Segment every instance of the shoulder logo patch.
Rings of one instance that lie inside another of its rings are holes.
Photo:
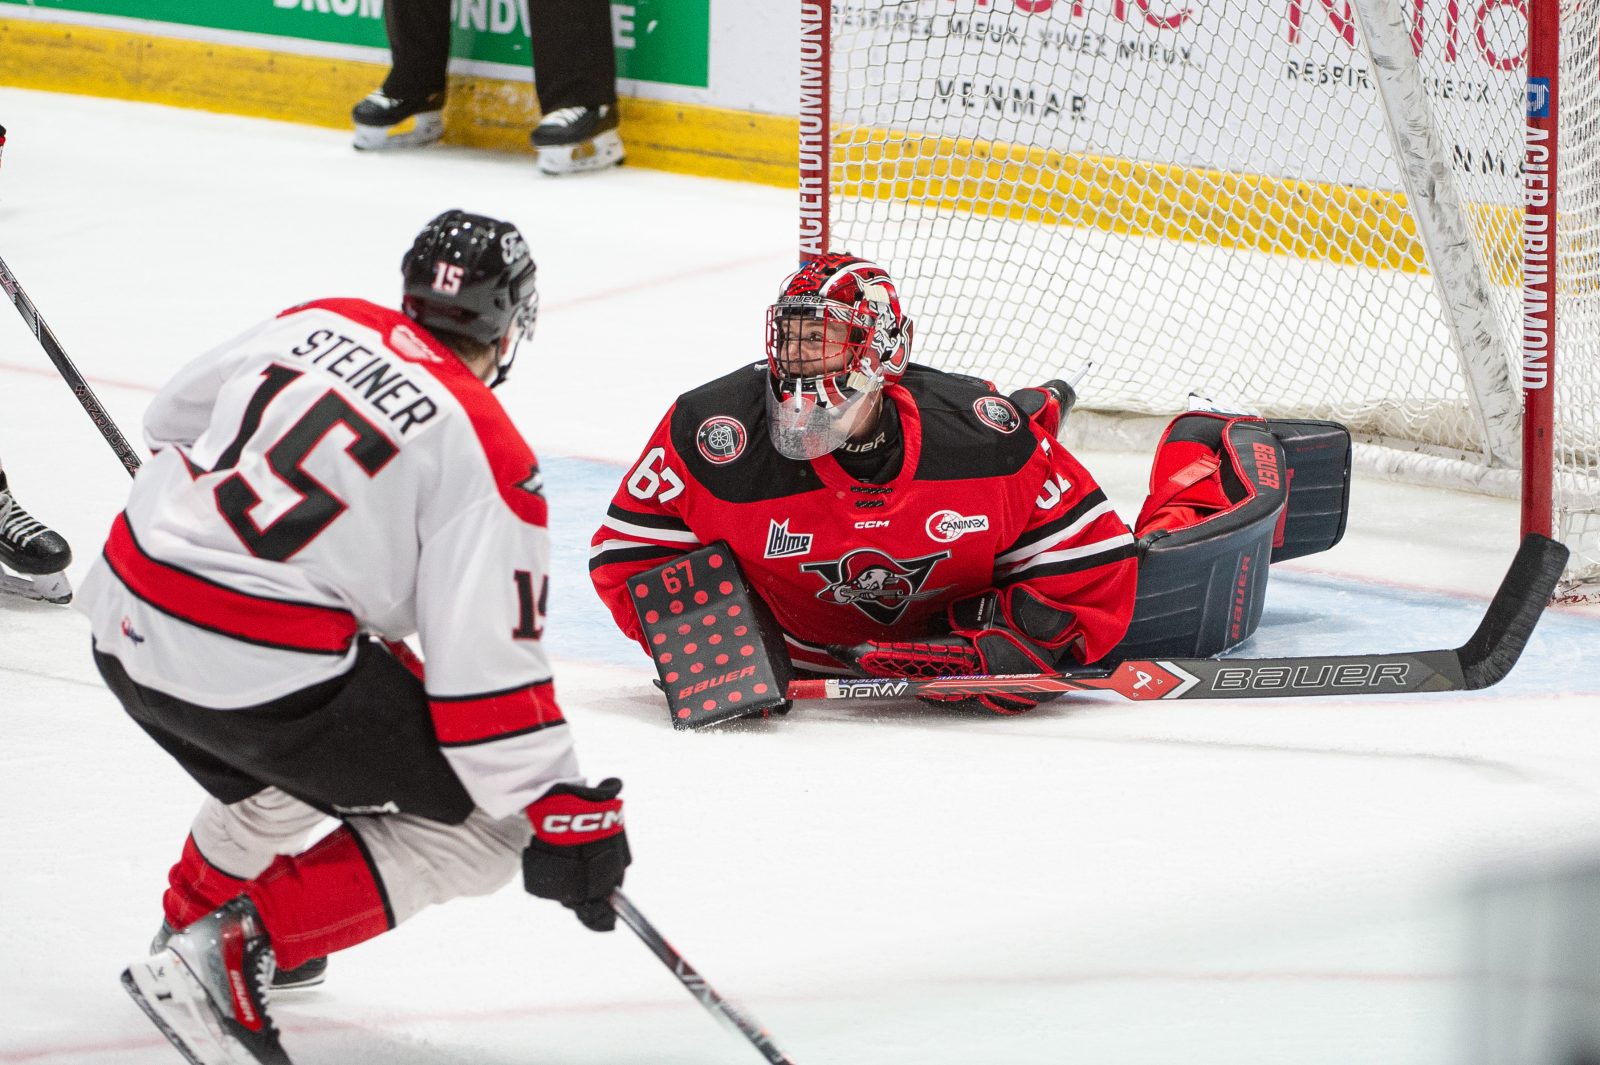
[[[983,422],[1003,434],[1009,434],[1015,432],[1022,422],[1017,411],[1009,401],[999,396],[985,396],[974,401],[973,408],[976,415]]]
[[[747,441],[747,432],[742,423],[732,417],[719,415],[706,419],[696,431],[696,443],[701,456],[713,465],[724,465],[737,459],[744,451]]]
[[[533,495],[542,495],[544,485],[542,471],[536,466],[532,466],[528,476],[522,481],[515,484],[516,488]]]
[[[929,537],[937,542],[948,543],[970,533],[987,531],[990,527],[988,515],[964,516],[954,510],[940,510],[929,516],[925,528]]]
[[[439,363],[440,359],[410,327],[402,323],[393,326],[389,338],[389,346],[402,356],[412,361]]]

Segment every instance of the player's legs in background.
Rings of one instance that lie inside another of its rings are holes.
[[[451,26],[449,0],[393,0],[384,7],[384,19],[390,45],[392,67],[382,86],[356,105],[352,113],[355,131],[354,147],[363,150],[415,147],[438,141],[443,135],[442,109],[445,101]]]
[[[543,118],[530,136],[541,172],[552,174],[576,173],[608,168],[623,161],[623,146],[617,129],[616,68],[610,6],[607,0],[546,0],[533,6],[531,41],[537,91]]]

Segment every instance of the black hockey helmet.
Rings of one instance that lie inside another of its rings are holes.
[[[481,343],[498,345],[498,374],[491,387],[505,380],[520,341],[532,333],[538,310],[535,263],[520,232],[510,223],[456,209],[439,214],[420,232],[402,262],[404,312],[425,328],[467,336]]]

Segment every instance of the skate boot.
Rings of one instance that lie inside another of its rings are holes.
[[[530,136],[540,172],[555,175],[601,170],[621,163],[624,158],[623,146],[618,131],[618,116],[616,106],[607,104],[596,107],[564,107],[546,114]]]
[[[297,990],[318,986],[324,982],[328,965],[327,956],[313,958],[292,969],[276,969],[270,985],[273,991]],[[165,949],[170,939],[175,933],[171,925],[164,920],[150,947],[151,955],[158,954]]]
[[[53,603],[68,603],[73,593],[64,571],[72,562],[71,550],[65,539],[39,522],[17,503],[10,490],[4,471],[0,469],[0,564],[20,577],[0,571],[0,592]]]
[[[270,942],[253,903],[243,895],[170,937],[164,951],[132,964],[121,975],[123,986],[163,1034],[193,1065],[292,1065],[268,1011],[268,987],[276,967]]]
[[[382,150],[422,146],[440,140],[443,133],[442,110],[446,98],[443,90],[422,98],[401,100],[388,96],[380,89],[371,93],[355,106],[352,112],[354,124],[354,147],[359,150]]]

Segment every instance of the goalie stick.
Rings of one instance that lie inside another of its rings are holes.
[[[0,283],[23,319],[76,397],[130,475],[136,472],[140,465],[140,460],[82,375],[64,351],[52,331],[39,315],[36,308],[4,261],[0,258]]]
[[[754,1045],[771,1065],[796,1065],[793,1061],[774,1044],[769,1034],[719,995],[647,920],[621,891],[617,889],[610,897],[611,904],[623,921],[665,965],[698,1002],[716,1017],[732,1026]]]
[[[1127,660],[1110,667],[1071,673],[948,677],[933,679],[861,678],[790,681],[785,692],[793,700],[819,699],[888,698],[923,695],[958,697],[1010,692],[1041,694],[1110,691],[1132,700],[1376,695],[1482,689],[1500,682],[1515,665],[1559,579],[1569,553],[1564,544],[1532,532],[1526,536],[1476,631],[1462,646],[1453,649],[1355,655],[1270,658]]]

